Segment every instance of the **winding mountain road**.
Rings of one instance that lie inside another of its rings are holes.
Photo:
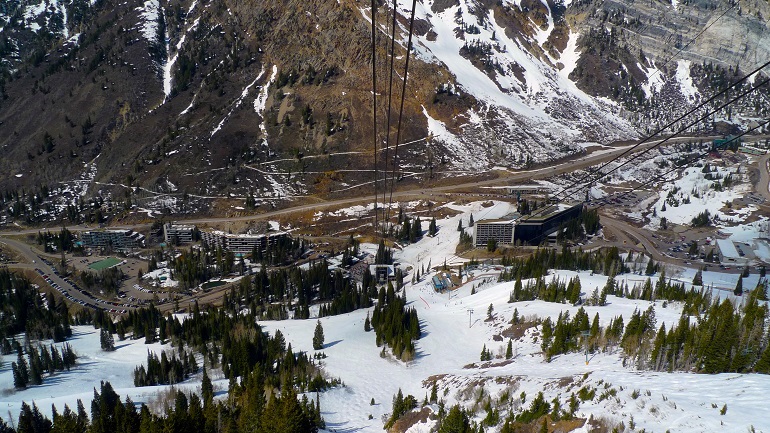
[[[550,166],[529,170],[518,171],[492,179],[479,181],[468,181],[456,184],[431,187],[427,188],[416,188],[393,192],[393,201],[416,196],[428,196],[447,193],[463,189],[487,186],[504,185],[508,183],[527,182],[537,179],[542,179],[583,169],[612,160],[631,149],[634,145],[627,145],[605,150],[595,151],[587,155]],[[303,204],[257,214],[232,217],[186,218],[174,219],[180,223],[193,224],[212,224],[270,219],[295,213],[319,210],[332,207],[336,207],[373,202],[376,198],[372,194],[364,196],[352,197]],[[0,236],[38,233],[40,229],[35,228],[30,229],[8,230],[0,231]],[[664,140],[656,140],[645,143],[630,152],[639,153],[657,145]],[[145,229],[151,227],[150,223],[126,226],[115,225],[110,228]],[[680,137],[668,140],[667,144],[673,144],[691,141],[696,137]],[[91,228],[81,225],[67,227],[71,231],[85,231]],[[710,137],[697,137],[697,139],[710,139]]]

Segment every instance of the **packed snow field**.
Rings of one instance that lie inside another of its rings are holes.
[[[390,402],[399,389],[420,401],[429,394],[434,380],[447,406],[459,403],[470,409],[481,387],[494,399],[508,391],[511,408],[526,407],[540,390],[548,402],[557,396],[564,405],[570,394],[585,386],[597,388],[597,395],[607,392],[608,398],[582,401],[576,415],[583,418],[605,419],[608,425],[634,425],[637,430],[691,432],[716,431],[770,431],[770,418],[763,416],[770,376],[751,374],[721,374],[663,373],[637,370],[633,365],[625,365],[620,349],[589,354],[577,353],[555,356],[550,363],[545,362],[540,347],[539,328],[530,328],[513,343],[515,356],[509,362],[502,357],[509,339],[501,337],[516,309],[525,319],[555,317],[566,310],[573,316],[579,307],[539,301],[508,303],[514,282],[498,283],[494,270],[485,268],[467,276],[465,284],[450,293],[436,293],[426,277],[414,284],[406,284],[407,303],[418,310],[422,331],[414,361],[403,363],[375,345],[375,333],[364,331],[364,322],[371,309],[320,319],[325,333],[325,372],[341,379],[345,385],[320,394],[321,410],[329,431],[381,431],[392,409]],[[35,401],[42,411],[50,415],[51,403],[61,410],[66,402],[73,408],[80,397],[86,408],[100,380],[109,380],[120,396],[129,396],[137,403],[152,403],[168,386],[133,388],[133,368],[146,361],[148,351],[174,350],[161,344],[144,345],[142,340],[116,341],[116,352],[101,352],[98,331],[88,327],[74,327],[74,336],[70,343],[79,356],[77,367],[44,380],[43,385],[16,392],[12,390],[11,356],[5,357],[0,373],[0,417],[16,421],[22,401]],[[509,203],[496,202],[491,206],[478,203],[447,206],[461,213],[438,221],[439,233],[395,252],[395,260],[413,268],[462,263],[454,252],[460,235],[456,229],[461,218],[465,227],[472,211],[475,219],[502,217],[513,210]],[[668,328],[680,319],[681,305],[608,297],[608,305],[584,307],[589,317],[599,314],[602,327],[614,317],[622,314],[626,321],[636,309],[643,311],[654,304],[658,327],[664,322]],[[311,352],[316,318],[305,320],[267,321],[259,323],[271,334],[280,329],[294,350]],[[607,277],[586,272],[552,271],[550,277],[565,280],[578,276],[585,294],[604,287]],[[704,286],[714,285],[717,296],[732,298],[731,290],[739,276],[704,271]],[[667,268],[667,275],[689,284],[695,271]],[[176,387],[183,390],[200,391],[200,374]],[[228,383],[215,371],[215,387],[221,397]],[[413,425],[410,432],[427,431],[435,424],[431,420]],[[624,274],[616,277],[618,282],[644,281],[644,276]],[[479,362],[483,346],[493,353],[492,362]],[[755,287],[757,276],[744,280],[745,287]],[[518,396],[526,392],[527,401],[522,405]],[[480,408],[476,415],[478,421],[486,414]],[[493,308],[491,319],[486,316],[490,304]],[[363,245],[364,249],[376,250],[375,245]],[[587,424],[576,431],[591,431]]]

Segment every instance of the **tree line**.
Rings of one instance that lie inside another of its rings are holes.
[[[38,340],[51,339],[57,342],[61,342],[71,335],[70,322],[70,316],[66,303],[62,300],[57,301],[51,293],[42,297],[25,276],[12,272],[7,269],[0,269],[0,338],[6,339],[23,332],[27,340]]]
[[[565,246],[560,251],[550,248],[539,248],[532,254],[526,257],[514,257],[506,254],[501,260],[501,265],[507,268],[499,275],[499,281],[512,281],[520,279],[537,278],[547,275],[550,269],[581,270],[588,270],[605,275],[616,275],[623,272],[629,272],[630,270],[621,256],[617,247],[596,250],[591,252],[584,252],[580,247],[577,251]]]
[[[627,284],[619,284],[609,277],[595,305],[602,305],[607,295],[660,302],[664,309],[669,301],[682,302],[682,313],[677,323],[657,325],[655,309],[652,305],[644,311],[635,310],[626,324],[622,316],[614,317],[606,327],[599,327],[599,313],[590,319],[582,307],[571,318],[569,312],[562,312],[554,322],[550,317],[542,321],[542,351],[549,362],[554,356],[568,352],[622,349],[626,362],[631,362],[639,368],[661,371],[692,371],[704,373],[739,372],[752,372],[770,374],[770,334],[766,326],[768,311],[766,289],[764,280],[753,290],[743,295],[742,302],[725,298],[713,297],[710,289],[692,287],[688,290],[683,283],[671,282],[662,271],[654,284],[650,278],[629,288]],[[518,280],[511,294],[511,300],[541,299],[552,302],[565,302],[579,285],[575,278],[566,283],[554,279],[548,284],[541,278],[522,287]]]

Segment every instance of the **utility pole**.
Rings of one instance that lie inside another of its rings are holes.
[[[468,309],[469,317],[469,328],[472,327],[472,319],[473,309]]]

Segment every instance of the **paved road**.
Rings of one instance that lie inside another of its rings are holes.
[[[632,245],[641,244],[647,254],[651,256],[656,262],[662,262],[688,268],[699,269],[706,265],[716,266],[714,264],[677,258],[667,255],[660,251],[656,239],[651,239],[651,233],[625,222],[603,215],[601,215],[601,223],[605,229],[616,235],[621,242],[625,240]],[[743,271],[740,267],[731,265],[731,270],[719,269],[718,271],[724,273],[739,273]]]
[[[630,149],[632,145],[605,150],[600,150],[573,160],[566,161],[555,165],[531,170],[519,171],[493,179],[478,181],[470,181],[457,184],[425,188],[417,188],[394,192],[393,199],[398,200],[417,195],[423,196],[447,193],[461,189],[508,184],[546,178],[582,169],[606,162],[617,157]],[[326,208],[372,202],[376,199],[374,195],[360,196],[298,205],[287,208],[251,215],[232,217],[191,218],[180,218],[174,219],[180,223],[195,224],[237,222],[270,219],[298,212],[304,212],[318,210]],[[7,230],[0,232],[0,236],[4,235],[33,234],[37,233],[40,229],[32,229]],[[680,137],[669,140],[667,144],[673,144],[691,141],[695,139],[709,139],[713,137]],[[659,144],[662,140],[655,140],[633,149],[632,153],[641,152]],[[112,226],[111,228],[145,229],[151,227],[150,223],[127,226]],[[92,228],[81,226],[68,226],[69,231],[85,231]]]

